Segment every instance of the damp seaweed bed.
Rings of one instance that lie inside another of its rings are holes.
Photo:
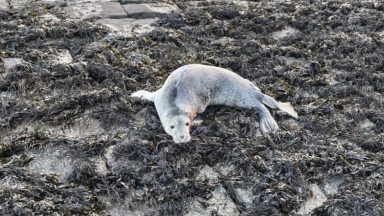
[[[204,1],[178,2],[181,13],[169,15],[158,21],[153,31],[136,37],[121,37],[91,20],[68,20],[58,7],[46,8],[35,4],[27,9],[0,14],[0,56],[3,60],[0,67],[0,215],[275,215],[384,215],[384,209],[384,4],[379,1],[289,1],[270,1]],[[201,63],[228,68],[254,82],[265,92],[281,101],[290,101],[301,116],[297,121],[277,112],[273,114],[281,128],[281,132],[269,137],[260,136],[258,130],[258,117],[254,111],[227,107],[211,107],[199,117],[204,120],[203,124],[194,128],[191,143],[175,144],[162,129],[153,104],[130,98],[129,94],[138,89],[156,90],[171,71],[187,63]]]

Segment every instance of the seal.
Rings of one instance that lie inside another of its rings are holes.
[[[210,105],[223,105],[254,109],[257,111],[260,121],[260,129],[264,134],[272,132],[276,132],[279,128],[276,122],[265,105],[271,108],[280,110],[297,119],[298,115],[289,102],[285,103],[279,102],[270,96],[263,94],[259,88],[255,86],[252,82],[229,70],[219,67],[197,64],[189,64],[181,67],[172,72],[166,80],[163,86],[155,92],[151,92],[144,90],[140,90],[130,95],[139,98],[154,102],[158,114],[163,127],[167,134],[171,135],[175,143],[182,143],[190,141],[190,133],[192,128],[193,120],[197,113],[202,113]]]

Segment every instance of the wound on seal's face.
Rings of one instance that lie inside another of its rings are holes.
[[[184,143],[190,141],[190,129],[192,124],[190,120],[187,115],[177,115],[173,117],[165,119],[163,123],[164,131],[165,129],[166,133],[172,136],[175,143]]]

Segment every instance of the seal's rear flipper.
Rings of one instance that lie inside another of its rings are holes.
[[[278,125],[274,119],[269,112],[259,113],[260,121],[260,129],[264,135],[265,134],[268,133],[273,132],[273,133],[279,130],[279,126]]]
[[[279,102],[277,101],[273,98],[267,95],[263,94],[262,98],[262,102],[266,105],[272,108],[275,108],[280,109],[280,110],[285,112],[291,116],[295,118],[298,118],[298,114],[297,113],[289,102],[285,103]]]
[[[131,97],[137,97],[141,99],[146,99],[144,100],[152,101],[153,103],[155,96],[155,92],[149,92],[145,90],[141,90],[137,91],[131,94]]]
[[[294,109],[292,105],[288,102],[284,103],[280,102],[278,102],[280,106],[279,107],[280,110],[284,111],[291,116],[297,119],[298,118],[298,114],[297,113]]]

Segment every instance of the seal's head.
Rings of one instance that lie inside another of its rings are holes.
[[[190,136],[190,130],[192,126],[192,123],[190,119],[187,114],[179,114],[172,116],[168,116],[162,120],[162,124],[164,129],[166,133],[172,136],[175,143],[184,143],[190,141],[191,137]]]

